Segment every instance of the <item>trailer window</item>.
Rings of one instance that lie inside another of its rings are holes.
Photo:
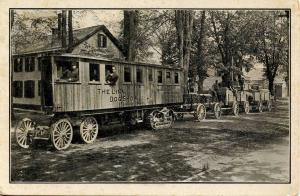
[[[151,83],[153,80],[153,70],[152,69],[148,69],[148,79]]]
[[[178,72],[175,72],[174,75],[174,83],[177,84],[179,83],[179,76]]]
[[[136,82],[139,83],[143,83],[143,70],[141,68],[137,68],[136,71]]]
[[[23,97],[23,82],[21,81],[14,81],[13,84],[13,90],[12,94],[13,92],[13,97],[15,97],[19,98]]]
[[[157,81],[158,83],[162,83],[163,82],[162,79],[162,71],[157,71]]]
[[[15,58],[14,61],[14,72],[22,72],[23,70],[23,65],[22,58]]]
[[[33,98],[34,96],[34,81],[32,80],[27,80],[29,81],[24,81],[24,97],[27,98]]]
[[[25,72],[30,72],[34,71],[35,61],[34,63],[35,59],[34,57],[26,57],[25,60]]]
[[[60,80],[68,81],[70,82],[74,82],[79,81],[79,64],[78,62],[68,61],[58,61],[57,64],[57,78]]]
[[[89,71],[90,81],[100,81],[100,75],[99,64],[95,64],[91,63],[89,65]]]
[[[131,82],[131,68],[129,67],[124,67],[124,82]]]

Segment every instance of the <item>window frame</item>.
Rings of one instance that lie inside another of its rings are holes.
[[[98,48],[107,48],[107,36],[104,34],[103,33],[99,33],[97,39],[98,39],[97,42]]]
[[[29,56],[31,57],[25,57],[25,72],[34,72],[35,70],[35,57]]]
[[[154,75],[153,70],[155,69],[151,68],[148,68],[148,79],[147,77],[149,83],[150,82],[154,82],[153,77],[154,79]],[[150,78],[150,72],[151,74],[151,81]]]
[[[24,88],[23,90],[24,86],[23,88],[24,84],[23,86],[23,81],[19,80],[15,80],[17,81],[13,81],[13,93],[12,94],[14,98],[23,98],[24,92]],[[15,83],[16,84],[17,83],[21,84],[19,88],[20,90],[21,91],[16,91]],[[21,94],[17,96],[16,93],[17,92],[21,92],[17,94]]]
[[[132,81],[132,74],[133,76],[132,71],[132,67],[128,66],[124,66],[123,69],[123,82],[126,83],[132,83],[133,79]],[[125,81],[125,69],[129,69],[130,70],[129,74],[130,72],[130,81]]]
[[[143,75],[143,68],[139,67],[136,67],[136,78],[135,79],[136,83],[141,84],[145,83],[144,82]],[[138,71],[139,69],[141,74],[140,79],[142,80],[138,81]]]
[[[13,66],[14,72],[23,72],[23,58],[19,57],[17,58],[15,58],[14,61],[14,68]],[[20,62],[18,62],[19,59]],[[17,60],[17,64],[16,62]]]
[[[157,81],[156,79],[157,84],[163,84],[163,70],[157,70],[157,79],[156,77]],[[159,75],[160,72],[161,74],[161,82],[159,82],[160,73]]]
[[[175,71],[174,74],[174,84],[179,84],[180,82],[179,83],[180,79],[180,75],[179,72]],[[176,80],[176,74],[177,76],[177,83]]]
[[[101,81],[101,76],[100,73],[101,75],[100,71],[101,73],[100,68],[100,64],[98,63],[89,63],[89,82],[98,83],[102,82]],[[91,80],[91,66],[94,66],[98,68],[96,69],[98,72],[98,80]]]
[[[171,71],[170,70],[166,70],[165,73],[165,79],[166,83],[171,84],[172,82]],[[168,75],[169,72],[169,77],[167,77]]]
[[[35,81],[33,80],[25,80],[24,83],[23,87],[24,85],[24,98],[35,98]],[[29,86],[33,89],[30,95],[26,94],[30,92],[30,91],[26,89],[26,84],[30,84],[28,83],[32,82],[33,86]]]

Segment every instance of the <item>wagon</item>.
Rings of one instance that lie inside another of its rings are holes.
[[[249,104],[251,108],[252,112],[253,111],[263,112],[264,110],[271,111],[272,109],[272,105],[273,99],[271,95],[269,90],[267,89],[256,89],[258,90],[251,89],[253,90],[249,90],[249,91],[252,95],[249,96],[248,101],[249,99]]]
[[[242,90],[244,91],[237,91],[237,102],[238,100],[240,110],[245,112],[247,114],[249,113],[251,109],[249,101],[249,99],[252,95],[252,93],[248,91]]]
[[[183,98],[184,102],[184,104],[182,104],[180,108],[175,111],[176,115],[179,119],[183,118],[184,114],[190,114],[192,115],[200,121],[205,119],[207,115],[209,115],[213,116],[217,119],[220,119],[221,115],[221,107],[219,102],[213,99],[212,95],[210,94],[204,94],[191,93],[187,94],[184,94]]]
[[[226,87],[221,87],[220,89],[219,87],[218,93],[217,91],[218,97],[222,111],[230,111],[233,115],[238,116],[239,114],[239,104],[237,100],[237,97],[236,92]]]

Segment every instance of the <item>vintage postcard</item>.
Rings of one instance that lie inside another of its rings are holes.
[[[300,13],[298,1],[233,1],[219,2],[195,1],[151,2],[89,1],[1,1],[1,98],[1,166],[0,193],[4,195],[295,195],[299,194],[299,73]]]

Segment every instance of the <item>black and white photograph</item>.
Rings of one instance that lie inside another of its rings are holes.
[[[10,7],[7,11],[8,62],[7,66],[8,114],[7,164],[9,186],[67,185],[71,186],[104,185],[125,185],[193,185],[198,186],[215,185],[269,185],[288,186],[299,181],[295,177],[295,142],[299,133],[295,134],[295,128],[299,126],[291,113],[300,108],[292,104],[295,100],[295,91],[293,56],[293,8],[288,7],[203,8],[159,7],[155,8],[89,7],[41,7],[37,5],[30,7]],[[78,192],[73,194],[90,194],[90,192]]]

